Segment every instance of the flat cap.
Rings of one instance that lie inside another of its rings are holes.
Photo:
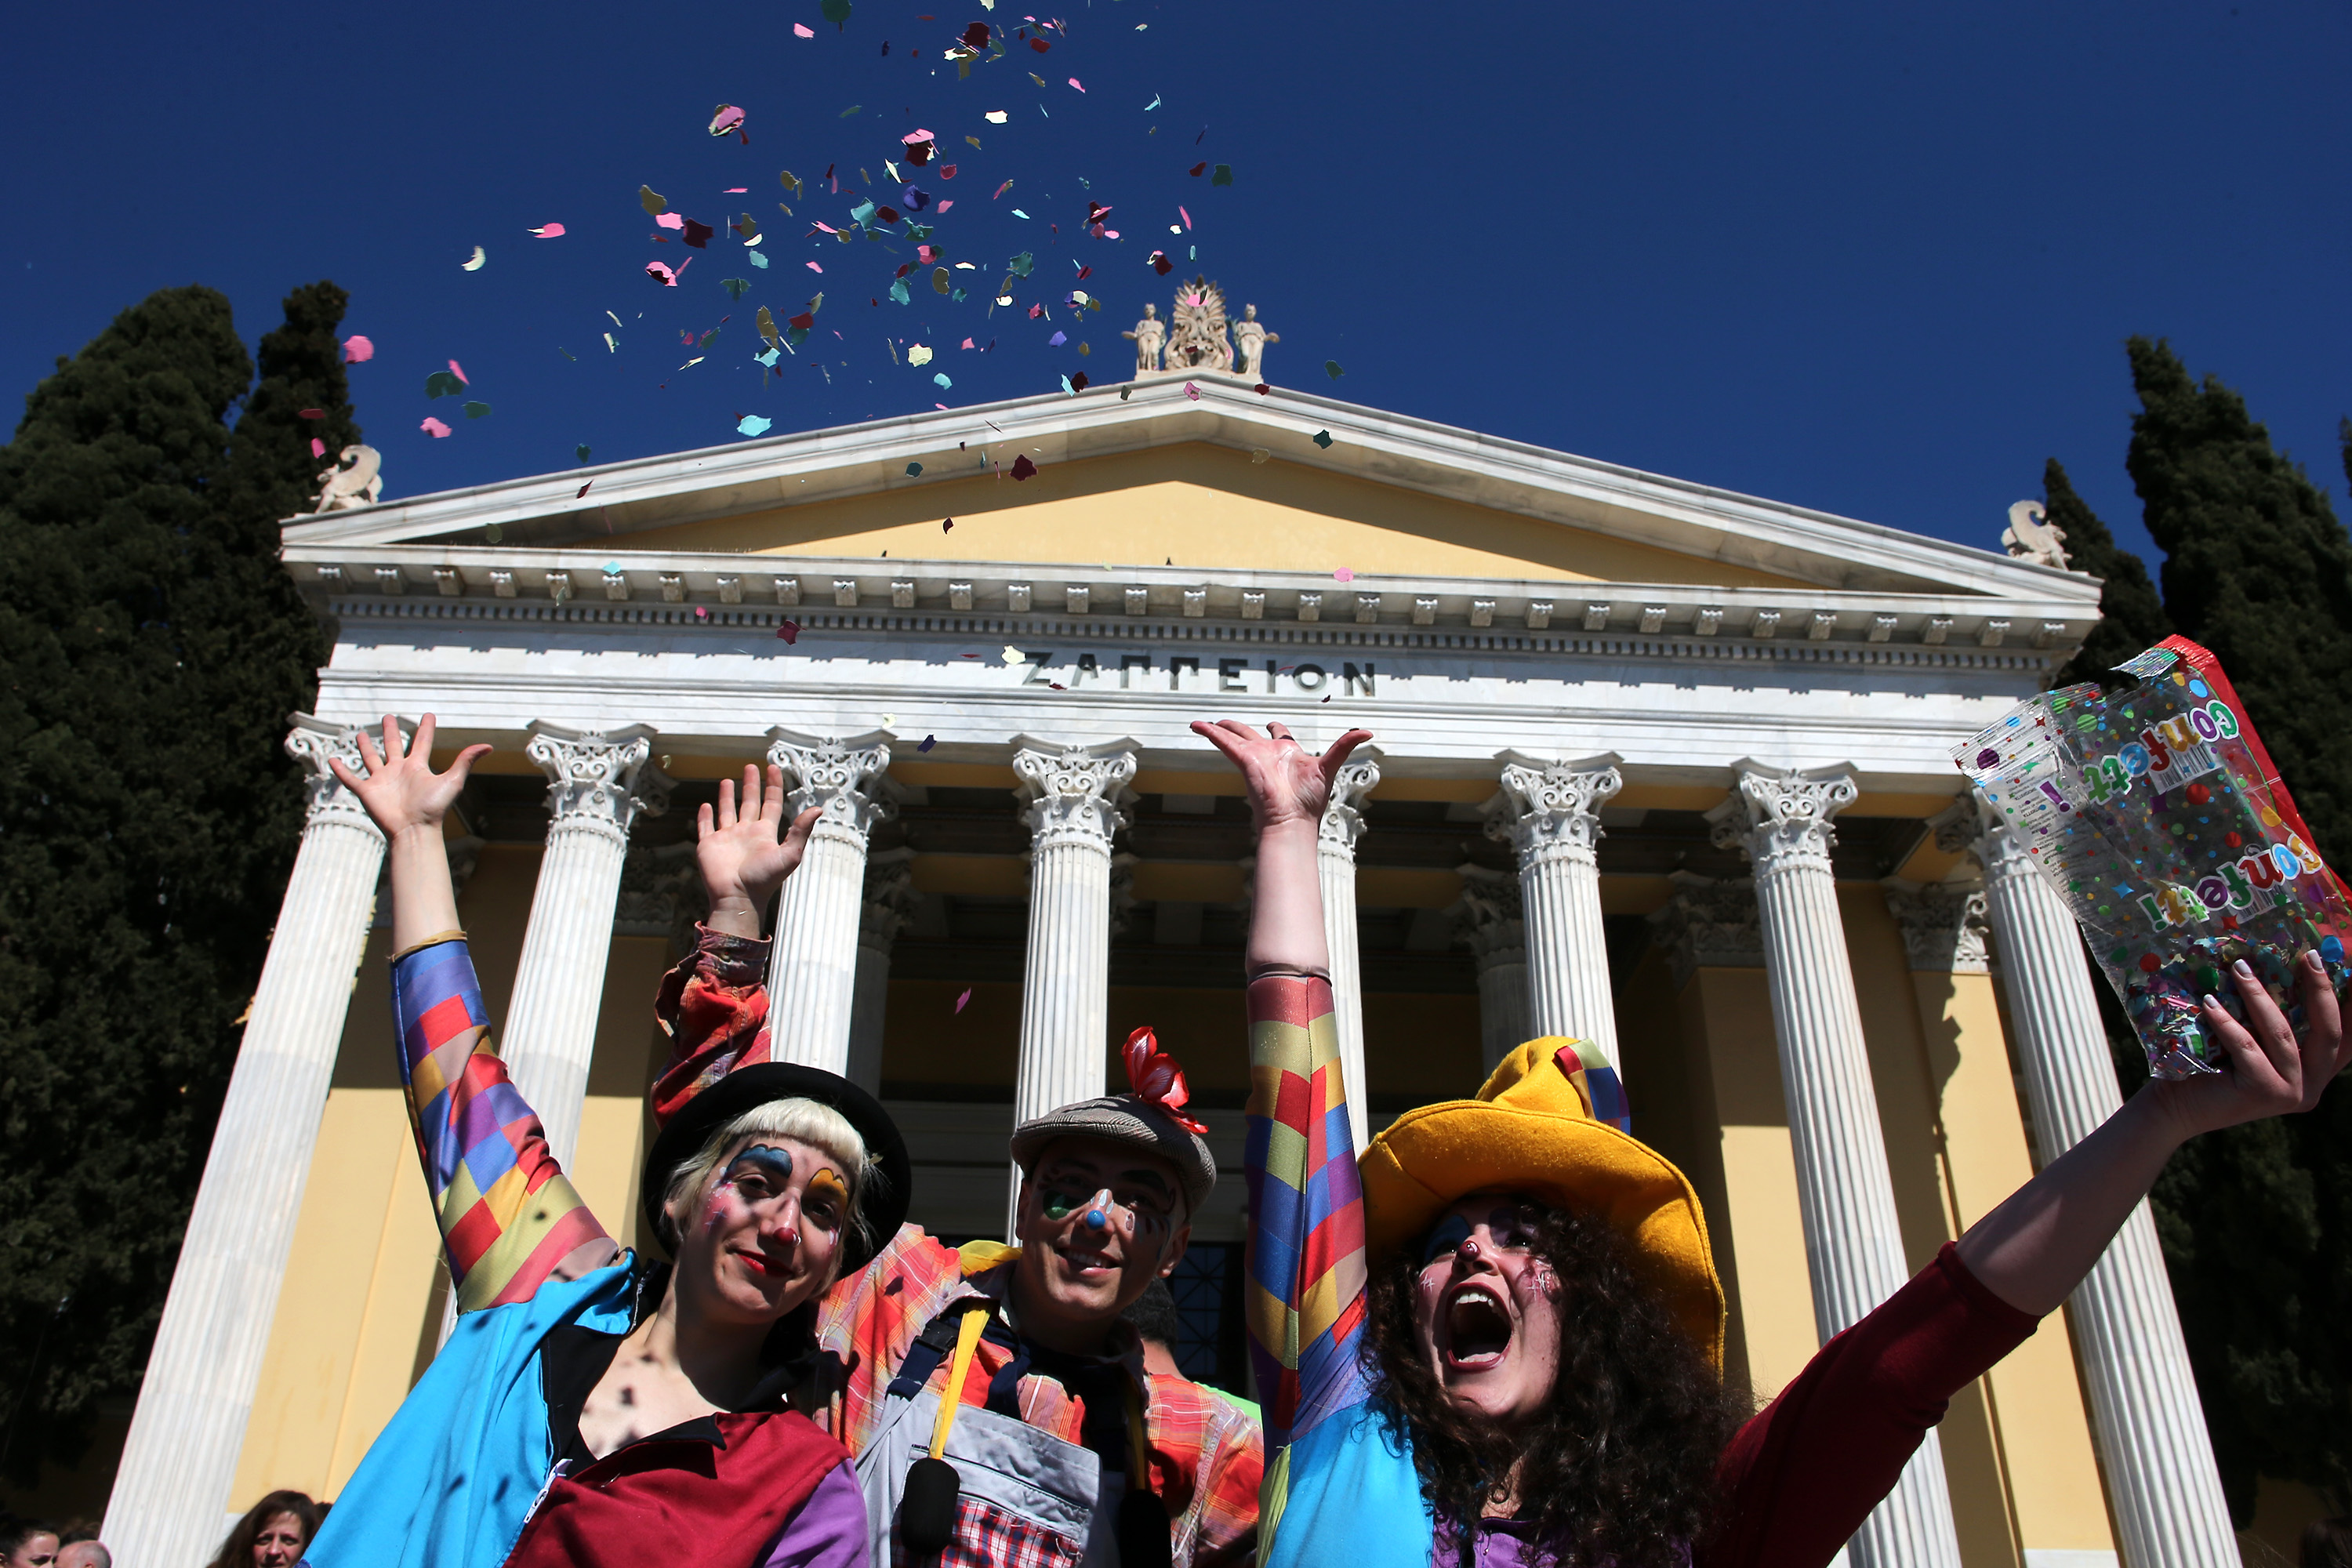
[[[1166,1110],[1132,1094],[1102,1097],[1063,1106],[1017,1126],[1011,1140],[1011,1152],[1025,1176],[1042,1152],[1054,1140],[1067,1137],[1097,1139],[1123,1144],[1168,1161],[1178,1172],[1191,1214],[1198,1214],[1216,1184],[1216,1165],[1204,1137],[1178,1123]]]

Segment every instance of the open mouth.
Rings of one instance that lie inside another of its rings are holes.
[[[1059,1248],[1064,1261],[1073,1272],[1083,1276],[1100,1271],[1116,1271],[1120,1265],[1108,1251],[1071,1242]]]
[[[1445,1304],[1446,1349],[1445,1359],[1450,1367],[1471,1371],[1486,1370],[1499,1364],[1508,1348],[1513,1331],[1510,1319],[1500,1299],[1488,1287],[1469,1283],[1454,1291]]]

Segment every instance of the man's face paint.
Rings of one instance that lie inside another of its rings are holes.
[[[1022,1311],[1075,1331],[1108,1322],[1181,1258],[1187,1233],[1179,1179],[1169,1163],[1109,1141],[1072,1137],[1046,1150],[1024,1185],[1017,1229],[1024,1253],[1017,1286],[1023,1292]]]

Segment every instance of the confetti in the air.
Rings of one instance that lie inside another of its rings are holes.
[[[446,438],[452,434],[451,427],[437,418],[428,416],[421,422],[419,428],[425,433],[435,439]]]
[[[746,415],[739,422],[737,427],[740,433],[748,437],[755,437],[762,434],[772,427],[772,421],[766,417],[754,415]]]
[[[468,271],[478,271],[486,265],[486,252],[483,247],[477,244],[469,259],[460,264],[462,268]]]
[[[374,346],[371,339],[363,335],[355,335],[342,342],[342,355],[346,363],[363,363],[373,357]]]

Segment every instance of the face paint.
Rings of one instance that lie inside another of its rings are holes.
[[[746,1175],[755,1173],[768,1179],[778,1191],[790,1182],[794,1168],[790,1151],[763,1144],[755,1144],[740,1152],[730,1163],[722,1181],[721,1185],[735,1184]]]
[[[1473,1227],[1469,1220],[1457,1212],[1445,1216],[1430,1233],[1423,1248],[1423,1264],[1424,1268],[1441,1258],[1457,1251],[1473,1235]]]
[[[837,1229],[849,1206],[849,1195],[845,1181],[830,1166],[820,1168],[811,1175],[805,1188],[803,1210],[811,1219],[829,1229]]]

